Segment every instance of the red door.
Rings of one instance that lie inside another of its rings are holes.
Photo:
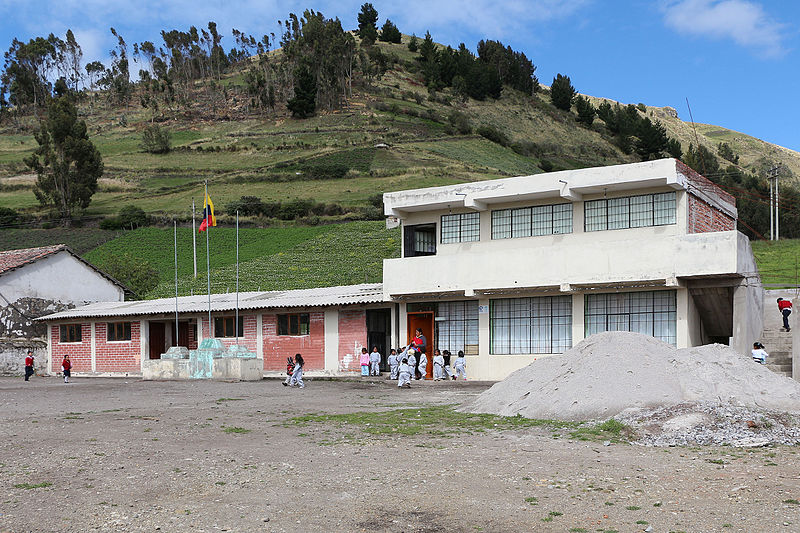
[[[164,323],[156,322],[149,322],[149,359],[160,359],[160,355],[164,352],[166,342],[165,331],[165,327]]]
[[[415,312],[407,314],[408,344],[412,341],[415,335],[415,329],[420,328],[427,341],[426,354],[428,362],[426,369],[425,379],[432,379],[433,366],[432,361],[432,355],[435,349],[433,336],[434,326],[434,314],[431,312]]]

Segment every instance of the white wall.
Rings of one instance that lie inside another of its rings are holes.
[[[13,302],[24,297],[38,298],[82,305],[93,302],[108,301],[121,301],[125,298],[123,289],[95,271],[66,251],[61,251],[24,266],[0,277],[0,291],[9,301]]]

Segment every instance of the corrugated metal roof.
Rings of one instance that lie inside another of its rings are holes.
[[[381,283],[282,291],[254,292],[239,292],[239,310],[247,310],[283,308],[300,308],[377,303],[384,302]],[[175,313],[176,298],[161,298],[163,299],[120,302],[99,302],[45,316],[38,319],[44,321],[80,318],[114,317],[165,314]],[[208,311],[208,295],[196,295],[177,298],[179,313],[202,313]],[[236,308],[236,293],[211,294],[211,312],[232,311]]]

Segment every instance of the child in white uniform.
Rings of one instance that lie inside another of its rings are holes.
[[[420,352],[419,359],[418,367],[420,374],[420,379],[426,379],[426,369],[428,360],[426,355],[424,352]]]
[[[433,360],[433,376],[435,381],[438,381],[444,378],[444,358],[440,350],[436,348],[435,353]]]
[[[764,350],[764,346],[760,342],[756,342],[753,346],[752,355],[753,360],[763,365],[767,364],[766,363],[766,358],[768,357],[768,353]]]
[[[395,349],[391,349],[390,354],[387,361],[390,367],[390,379],[398,379],[398,373],[399,361],[397,353]]]
[[[467,379],[466,370],[466,363],[464,353],[463,351],[459,350],[458,355],[456,359],[454,364],[454,368],[456,373],[456,377],[461,377],[465,380]]]
[[[302,378],[303,372],[304,361],[302,355],[299,353],[295,355],[295,368],[294,368],[289,386],[291,387],[296,385],[300,388],[304,388],[304,383]]]
[[[380,376],[380,368],[379,368],[382,356],[378,351],[378,347],[374,345],[373,350],[370,354],[370,376]]]
[[[412,368],[409,364],[408,359],[404,358],[399,366],[398,370],[399,376],[398,383],[398,387],[410,388],[411,370]]]

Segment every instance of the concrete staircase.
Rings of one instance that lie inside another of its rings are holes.
[[[777,308],[776,297],[794,299],[795,295],[789,291],[781,291],[771,290],[765,291],[764,312],[764,329],[760,340],[764,345],[765,349],[769,355],[767,359],[767,367],[777,373],[792,377],[792,332],[782,331],[782,318]],[[800,309],[796,308],[790,316],[789,321],[793,329],[800,326],[797,320]]]

